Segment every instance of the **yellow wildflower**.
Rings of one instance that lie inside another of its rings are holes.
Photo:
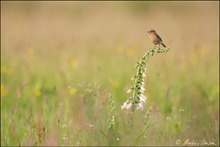
[[[70,88],[69,92],[72,96],[73,95],[75,94],[77,90],[74,88]]]
[[[8,95],[8,92],[2,83],[1,85],[1,96],[3,96],[3,97]]]
[[[75,59],[70,59],[69,62],[69,66],[72,68],[76,68],[78,65],[78,61]]]
[[[41,91],[38,89],[37,88],[34,92],[34,95],[37,97],[41,96]]]
[[[12,74],[12,70],[6,66],[4,65],[2,66],[1,67],[1,72],[7,74],[5,75],[11,76]]]

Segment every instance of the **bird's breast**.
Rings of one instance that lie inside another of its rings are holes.
[[[153,34],[150,34],[149,37],[152,42],[158,44],[156,43],[160,43],[159,39]]]

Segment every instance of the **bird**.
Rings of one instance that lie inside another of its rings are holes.
[[[159,47],[160,45],[161,43],[163,47],[167,47],[166,46],[163,42],[161,38],[156,32],[154,29],[152,29],[148,31],[150,40],[155,44],[154,49],[158,43]]]

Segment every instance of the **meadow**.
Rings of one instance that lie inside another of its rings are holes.
[[[37,145],[44,146],[67,146],[124,146],[199,145],[219,145],[219,2],[76,2],[9,2],[3,1],[1,5],[1,146],[33,146]],[[155,29],[170,49],[167,53],[157,54],[149,58],[146,75],[144,80],[147,99],[143,110],[132,111],[121,109],[122,104],[129,98],[127,91],[133,84],[131,78],[136,72],[135,65],[147,51],[153,48],[154,44],[149,40],[147,32],[150,29]]]

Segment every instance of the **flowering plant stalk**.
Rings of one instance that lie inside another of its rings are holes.
[[[145,89],[144,86],[144,78],[146,74],[146,67],[150,56],[152,56],[155,54],[167,52],[170,49],[168,48],[159,48],[156,50],[152,49],[148,51],[145,54],[141,59],[136,65],[137,71],[135,75],[133,76],[131,80],[134,81],[134,85],[126,92],[128,93],[132,93],[132,97],[131,95],[128,100],[121,106],[121,109],[125,109],[124,108],[128,109],[132,108],[132,110],[136,110],[135,109],[139,110],[143,110],[143,105],[146,101],[147,97],[144,94]]]

